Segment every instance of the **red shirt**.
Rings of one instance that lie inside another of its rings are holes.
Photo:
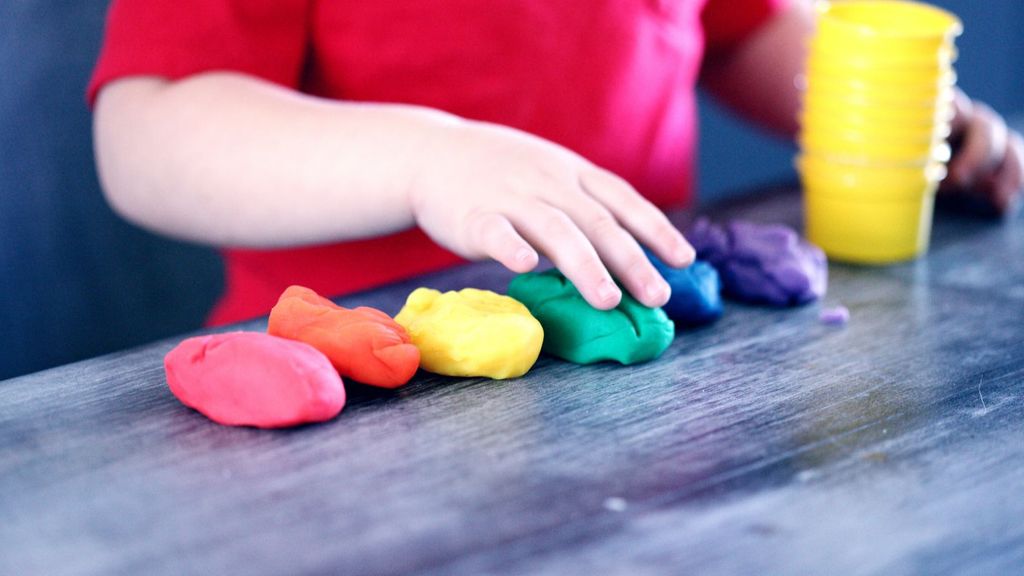
[[[621,175],[659,206],[685,203],[689,198],[696,132],[695,85],[704,49],[726,49],[764,22],[784,0],[399,0],[114,0],[109,11],[105,41],[89,90],[90,103],[105,83],[123,76],[154,75],[175,79],[210,70],[235,70],[319,96],[354,101],[402,102],[439,108],[467,118],[505,124],[550,139]],[[369,240],[289,250],[225,250],[226,292],[209,319],[214,325],[266,314],[287,285],[300,284],[333,297],[449,266],[460,259],[432,243],[422,232],[417,230]]]

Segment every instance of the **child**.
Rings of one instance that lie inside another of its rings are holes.
[[[794,81],[802,66],[804,41],[814,21],[804,0],[359,0],[328,2],[291,0],[113,0],[105,43],[89,93],[95,105],[95,139],[100,176],[111,205],[129,220],[167,235],[225,247],[226,291],[210,322],[225,323],[266,313],[287,284],[303,284],[331,297],[433,270],[467,259],[493,258],[518,273],[534,268],[542,252],[574,282],[591,305],[607,310],[622,296],[612,276],[646,306],[665,304],[670,290],[644,256],[641,243],[675,267],[690,264],[694,252],[658,208],[688,201],[695,132],[695,86],[698,79],[742,114],[784,133],[795,134],[799,97]],[[1022,144],[994,113],[961,98],[957,123],[964,135],[961,155],[950,165],[954,182],[983,185],[996,203],[1005,208],[1021,187]]]

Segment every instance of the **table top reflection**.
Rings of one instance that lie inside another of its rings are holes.
[[[1024,564],[1024,229],[1021,218],[1001,223],[939,213],[928,257],[888,268],[830,264],[830,290],[823,302],[785,311],[727,303],[725,318],[709,327],[681,332],[661,359],[631,368],[607,364],[582,367],[543,357],[526,377],[509,381],[444,378],[421,373],[406,388],[393,392],[350,386],[348,406],[330,423],[280,431],[221,427],[180,405],[166,388],[161,358],[180,338],[0,383],[0,574],[618,574],[695,573],[787,574],[1022,573]],[[372,305],[394,314],[415,286],[455,289],[470,286],[504,291],[511,274],[492,264],[475,264],[342,299],[343,306]],[[800,225],[800,197],[789,189],[707,208],[714,219],[738,218]],[[846,327],[825,326],[817,319],[822,306],[848,306],[852,318]],[[682,226],[694,214],[673,215]],[[262,330],[264,320],[242,326]]]

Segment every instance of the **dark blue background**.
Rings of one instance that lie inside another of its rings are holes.
[[[212,251],[164,241],[121,222],[104,204],[96,179],[91,147],[91,121],[83,91],[98,51],[107,2],[101,1],[0,0],[0,251],[0,330],[0,379],[142,343],[197,327],[222,283],[219,259]]]
[[[212,251],[159,239],[121,222],[106,206],[97,186],[91,148],[90,117],[82,96],[100,41],[106,1],[8,0],[0,3],[0,284],[0,379],[130,346],[199,327],[223,282],[218,258]],[[1017,29],[1024,21],[1024,4],[1018,0],[937,0],[962,16],[966,31],[960,41],[961,57],[958,68],[964,89],[1011,116],[1024,112],[1024,85],[1017,70],[1024,68],[1024,41]],[[702,119],[700,198],[705,201],[770,180],[792,179],[791,146],[746,129],[706,102]]]

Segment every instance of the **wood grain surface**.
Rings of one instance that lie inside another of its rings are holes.
[[[0,574],[553,574],[1024,574],[1024,226],[1021,219],[997,223],[939,214],[928,258],[882,269],[832,264],[829,294],[823,302],[784,311],[728,303],[723,320],[708,328],[682,332],[662,359],[638,366],[577,366],[544,358],[525,378],[503,382],[418,375],[410,386],[393,392],[350,386],[348,407],[330,423],[280,431],[220,427],[179,404],[166,388],[161,359],[178,339],[0,383]],[[343,305],[372,305],[394,314],[414,286],[504,288],[511,275],[494,265],[480,263],[344,299]],[[713,216],[799,224],[799,197],[783,191],[708,209]],[[822,305],[847,305],[852,317],[847,327],[827,327],[817,319]]]

